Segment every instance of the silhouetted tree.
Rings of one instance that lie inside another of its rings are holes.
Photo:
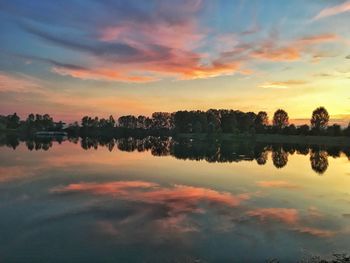
[[[268,125],[268,115],[265,111],[262,111],[258,112],[258,113],[256,117],[255,124],[257,125],[261,125],[265,126]]]
[[[11,115],[8,115],[6,119],[7,119],[7,125],[6,125],[8,129],[15,129],[19,127],[20,123],[20,119],[18,115],[16,114],[18,113],[15,113]]]
[[[311,127],[317,130],[325,129],[327,127],[329,120],[329,115],[327,111],[324,107],[319,107],[313,111],[312,116],[310,121],[311,123]]]
[[[274,114],[273,121],[273,125],[278,128],[281,129],[287,126],[288,126],[289,122],[289,118],[287,112],[282,109],[278,109]]]

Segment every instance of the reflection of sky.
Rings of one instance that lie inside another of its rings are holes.
[[[156,256],[159,260],[173,258],[199,258],[210,261],[214,259],[223,261],[240,257],[247,260],[264,259],[275,256],[284,259],[301,255],[301,248],[311,252],[328,254],[345,249],[349,241],[348,219],[350,198],[348,191],[350,181],[348,160],[344,157],[334,159],[330,157],[328,170],[320,177],[310,169],[309,156],[290,155],[286,166],[281,169],[274,168],[270,156],[266,165],[258,166],[254,160],[235,163],[215,163],[184,161],[169,157],[154,157],[147,153],[129,153],[116,150],[109,152],[106,148],[84,151],[77,145],[65,143],[55,146],[48,151],[29,152],[22,144],[15,151],[1,146],[0,206],[2,233],[0,237],[0,255],[5,259],[40,259],[60,262],[65,259],[94,259],[122,261],[129,257],[130,261],[151,260]]]
[[[2,37],[0,49],[0,109],[2,113],[19,112],[22,116],[31,112],[48,113],[68,121],[77,120],[86,114],[102,116],[126,114],[149,114],[154,111],[172,111],[183,109],[235,108],[250,111],[266,110],[270,115],[279,107],[284,107],[290,114],[291,119],[308,119],[313,109],[323,104],[334,119],[349,120],[349,98],[348,94],[349,76],[349,0],[327,1],[304,1],[300,0],[284,2],[276,0],[230,1],[180,0],[175,3],[170,0],[141,2],[137,0],[95,1],[66,1],[13,0],[0,2],[0,30]]]

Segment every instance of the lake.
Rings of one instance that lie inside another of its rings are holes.
[[[257,145],[250,142],[199,142],[190,140],[176,141],[169,138],[123,139],[116,140],[94,139],[89,138],[53,141],[44,139],[39,141],[21,141],[15,138],[8,138],[0,148],[0,262],[264,262],[268,259],[277,258],[284,262],[293,262],[311,255],[329,256],[334,252],[350,252],[350,171],[349,150],[333,147],[290,145]]]

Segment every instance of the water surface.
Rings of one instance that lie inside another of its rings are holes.
[[[278,258],[285,262],[292,262],[306,254],[328,255],[334,252],[350,251],[350,168],[349,155],[346,150],[333,148],[283,145],[253,145],[245,143],[199,143],[191,141],[178,142],[168,139],[161,140],[153,139],[142,140],[130,139],[107,141],[87,139],[61,142],[7,141],[0,149],[0,261],[9,262],[262,262],[269,258]]]

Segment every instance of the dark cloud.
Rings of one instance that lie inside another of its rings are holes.
[[[349,55],[344,58],[349,59],[350,59],[350,55]]]
[[[129,45],[122,43],[113,43],[95,42],[95,43],[91,40],[87,41],[83,39],[71,39],[66,36],[58,36],[42,31],[30,26],[26,25],[22,25],[22,28],[28,32],[44,40],[63,47],[75,50],[89,53],[96,56],[103,56],[107,58],[115,58],[115,59],[133,56],[140,54],[138,50],[134,48]]]

